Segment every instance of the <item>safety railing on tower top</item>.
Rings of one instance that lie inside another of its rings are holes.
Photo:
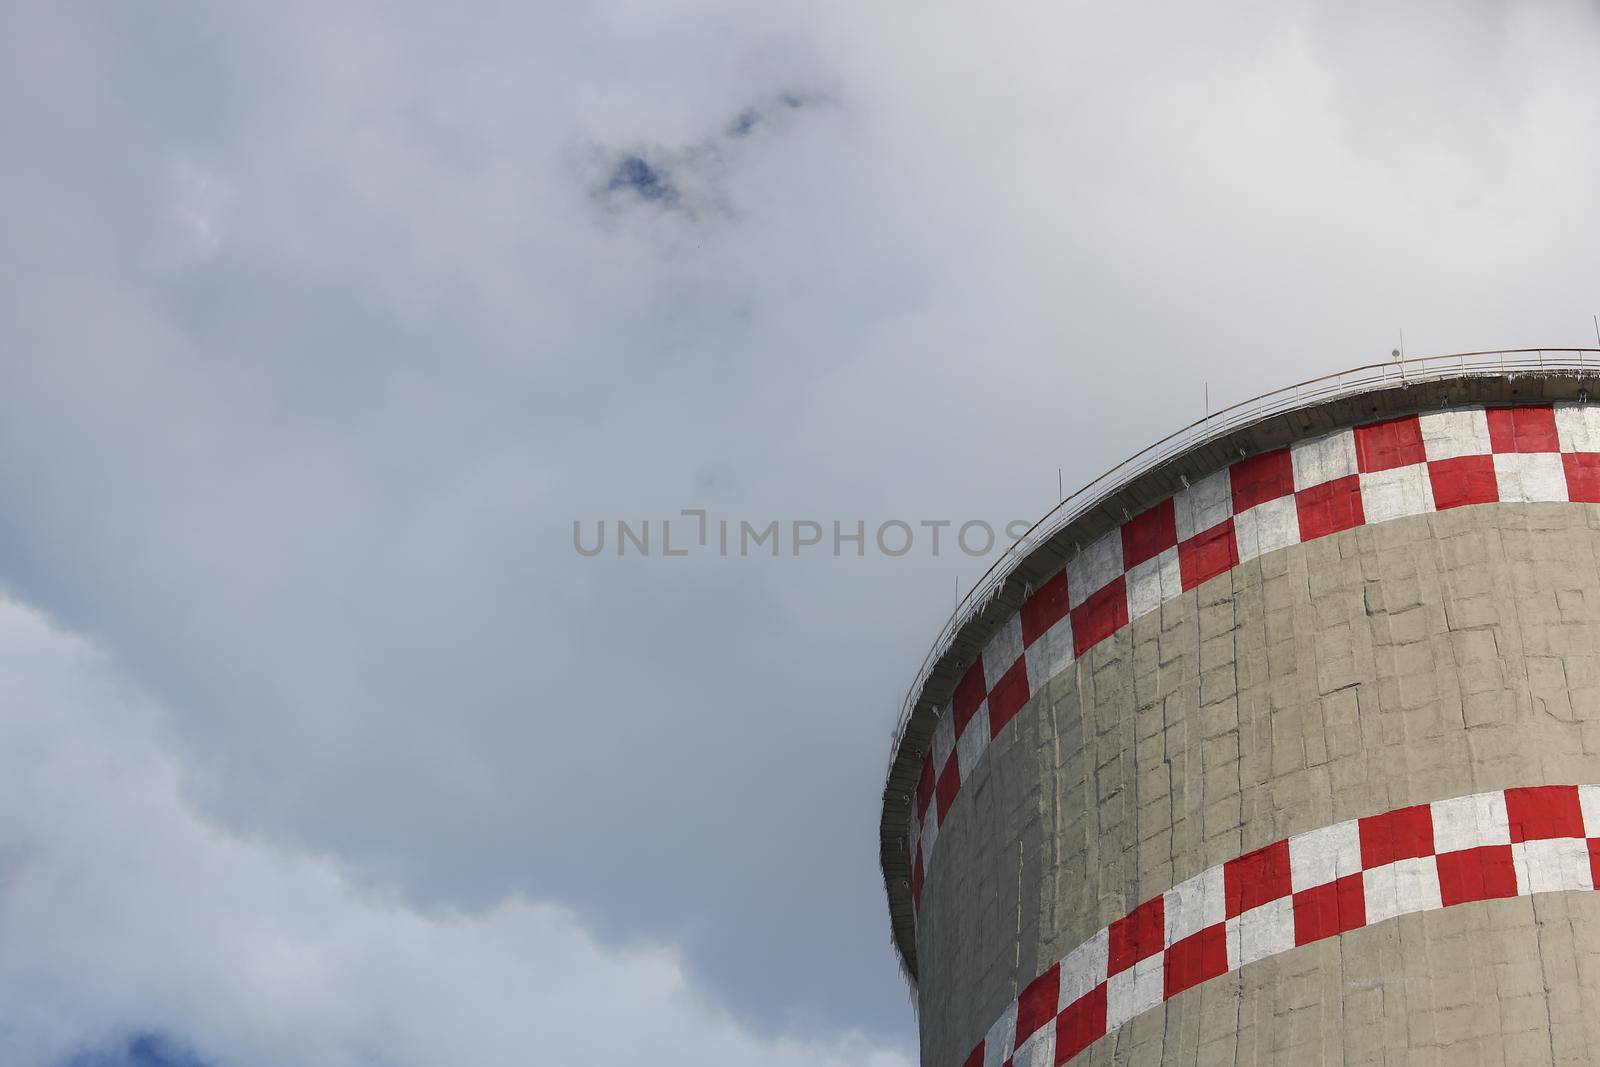
[[[891,771],[913,709],[933,666],[941,659],[966,621],[990,602],[1024,552],[1045,541],[1112,492],[1164,462],[1227,433],[1285,411],[1393,385],[1417,383],[1475,374],[1514,374],[1528,372],[1600,372],[1600,348],[1547,348],[1473,352],[1408,358],[1370,364],[1307,380],[1236,403],[1182,428],[1111,468],[1062,500],[999,557],[959,602],[932,645],[906,695],[896,727],[890,761]]]

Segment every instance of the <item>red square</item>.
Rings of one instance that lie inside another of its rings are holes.
[[[1057,1013],[1059,990],[1059,962],[1030,983],[1019,996],[1014,1047],[1019,1046],[1038,1030],[1052,1021]]]
[[[1179,565],[1182,590],[1187,591],[1218,575],[1224,573],[1238,564],[1239,559],[1233,520],[1229,519],[1193,537],[1179,545]]]
[[[1296,492],[1296,501],[1302,542],[1364,524],[1364,517],[1358,475],[1350,475]]]
[[[1058,1015],[1055,1048],[1055,1066],[1060,1067],[1105,1034],[1107,1027],[1107,1008],[1106,983],[1101,983],[1071,1004]]]
[[[1359,472],[1376,472],[1426,462],[1426,457],[1418,416],[1413,415],[1354,428],[1354,438]]]
[[[1164,912],[1164,896],[1156,896],[1137,907],[1125,917],[1111,924],[1108,933],[1109,946],[1108,977],[1127,969],[1142,960],[1162,951],[1165,937]]]
[[[1442,510],[1465,505],[1496,502],[1499,498],[1497,482],[1492,457],[1485,455],[1459,457],[1429,462],[1428,467],[1436,508]]]
[[[911,870],[910,887],[914,908],[920,911],[920,899],[925,877],[925,873],[922,849],[920,843],[917,848],[914,862]]]
[[[1562,457],[1570,501],[1600,503],[1600,453],[1564,453]]]
[[[1543,406],[1487,409],[1486,414],[1492,450],[1497,453],[1559,452],[1559,444],[1552,406]]]
[[[1231,918],[1246,911],[1291,894],[1292,890],[1288,842],[1283,840],[1247,854],[1224,864],[1226,916]]]
[[[1124,568],[1129,569],[1177,545],[1174,503],[1171,497],[1124,524],[1120,527],[1123,546]]]
[[[1020,658],[1006,671],[989,695],[989,727],[991,739],[999,734],[1000,730],[1006,725],[1029,699],[1029,685],[1024,658]]]
[[[1592,882],[1595,886],[1600,886],[1600,839],[1592,838],[1586,840],[1590,859]]]
[[[1024,647],[1030,645],[1068,614],[1069,606],[1066,572],[1062,570],[1047,581],[1025,601],[1020,612]]]
[[[1511,842],[1560,838],[1582,838],[1586,836],[1577,786],[1544,786],[1506,789],[1505,794]]]
[[[1128,608],[1124,576],[1119,576],[1113,581],[1091,596],[1070,613],[1076,656],[1081,657],[1091,648],[1128,623]]]
[[[985,1042],[981,1041],[964,1062],[962,1067],[982,1067],[985,1053]]]
[[[938,778],[936,788],[936,800],[937,814],[941,826],[946,819],[948,811],[959,791],[961,782],[957,756],[953,751]]]
[[[1227,966],[1226,925],[1217,923],[1175,943],[1167,949],[1164,959],[1165,998],[1170,998],[1182,991],[1226,972]]]
[[[1358,825],[1363,869],[1385,865],[1403,859],[1431,856],[1434,852],[1433,828],[1430,806],[1420,805],[1395,810],[1381,815],[1360,819]]]
[[[1241,460],[1230,467],[1230,478],[1234,513],[1238,514],[1261,503],[1291,494],[1294,490],[1292,461],[1288,449],[1282,449]]]
[[[1293,903],[1296,945],[1302,945],[1366,925],[1363,876],[1358,873],[1294,894]]]
[[[981,655],[968,669],[957,685],[953,694],[951,707],[954,718],[955,736],[960,735],[987,695],[987,689]]]
[[[1510,845],[1494,845],[1438,854],[1437,860],[1442,904],[1447,906],[1470,901],[1517,896],[1517,884]]]
[[[932,755],[931,750],[924,758],[922,770],[919,776],[917,784],[917,813],[919,822],[926,822],[928,807],[934,796],[936,777],[932,763]]]

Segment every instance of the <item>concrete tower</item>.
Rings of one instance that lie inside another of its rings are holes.
[[[1600,699],[1600,352],[1548,351],[1455,356],[1359,369],[1241,404],[1164,441],[1071,498],[985,580],[941,636],[909,695],[884,792],[880,851],[896,943],[918,998],[923,1063],[929,1067],[1053,1067],[1058,1064],[1592,1063],[1600,1043]]]

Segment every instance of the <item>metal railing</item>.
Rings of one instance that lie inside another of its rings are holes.
[[[1111,468],[1068,496],[1001,554],[956,606],[928,652],[905,699],[895,728],[890,771],[900,750],[911,714],[934,665],[943,657],[966,622],[992,600],[1023,555],[1054,535],[1111,493],[1167,461],[1226,434],[1282,412],[1390,386],[1412,384],[1475,374],[1516,374],[1520,372],[1600,372],[1600,348],[1547,348],[1473,352],[1411,358],[1370,364],[1307,380],[1236,403],[1191,423]]]

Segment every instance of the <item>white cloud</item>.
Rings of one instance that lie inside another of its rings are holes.
[[[47,1063],[103,1034],[127,1028],[165,1030],[193,1043],[209,1061],[223,1065],[402,1065],[651,1064],[703,1067],[908,1067],[904,1055],[854,1036],[823,1044],[755,1037],[707,1001],[669,947],[608,948],[597,944],[564,908],[518,898],[474,914],[423,914],[377,892],[356,888],[330,860],[232,834],[196,813],[181,795],[182,768],[157,740],[161,711],[124,688],[99,653],[13,601],[0,601],[0,945],[0,1003],[5,1004],[0,1057],[9,1064]]]
[[[233,192],[221,177],[193,160],[179,159],[171,164],[172,214],[178,230],[177,255],[187,261],[206,258],[214,254],[225,240],[227,217],[232,205]]]

